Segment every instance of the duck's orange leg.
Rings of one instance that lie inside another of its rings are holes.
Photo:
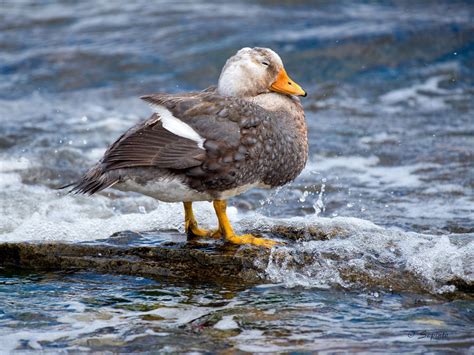
[[[220,236],[219,230],[215,231],[214,232],[199,228],[193,212],[192,206],[192,202],[183,202],[185,214],[185,230],[188,236],[202,237],[206,237],[219,238]]]
[[[226,211],[227,204],[225,200],[214,200],[213,203],[214,207],[219,223],[219,230],[224,237],[226,241],[235,244],[249,244],[253,245],[266,247],[270,248],[275,245],[280,244],[278,242],[266,239],[256,237],[250,234],[240,235],[236,235],[233,229],[227,216]]]

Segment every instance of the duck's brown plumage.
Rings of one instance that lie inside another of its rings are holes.
[[[258,105],[243,99],[232,97],[223,97],[211,89],[203,92],[180,94],[155,94],[141,97],[152,105],[164,106],[177,118],[192,127],[204,140],[203,150],[194,141],[174,134],[164,128],[159,115],[155,113],[148,119],[125,132],[117,141],[110,146],[99,163],[90,170],[74,188],[74,192],[92,194],[141,173],[149,177],[177,176],[191,189],[201,192],[205,192],[217,199],[223,191],[234,189],[247,184],[264,184],[272,187],[282,185],[294,179],[301,171],[306,163],[308,150],[303,108],[296,97],[286,97],[288,104],[293,106],[292,113],[285,110],[269,111]]]

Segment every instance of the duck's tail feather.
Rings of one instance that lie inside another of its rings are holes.
[[[79,180],[70,184],[61,187],[58,189],[63,189],[72,187],[67,193],[80,194],[84,194],[91,195],[101,191],[116,184],[121,179],[116,174],[112,174],[108,172],[103,172],[98,165],[91,169]]]
[[[79,182],[77,181],[75,182],[70,183],[66,185],[65,185],[55,188],[55,190],[62,190],[68,188],[77,184]]]

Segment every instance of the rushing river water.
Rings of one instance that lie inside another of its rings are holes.
[[[182,230],[182,205],[164,204],[143,196],[110,190],[92,198],[66,195],[54,188],[74,180],[101,156],[107,146],[127,128],[150,114],[150,108],[136,97],[147,93],[198,90],[216,83],[222,64],[238,49],[245,46],[268,46],[279,52],[291,77],[310,93],[304,102],[310,137],[310,160],[297,181],[276,191],[253,190],[231,201],[230,216],[238,229],[255,229],[281,223],[336,228],[350,232],[350,237],[319,241],[307,241],[278,249],[266,269],[266,277],[272,284],[248,288],[235,285],[206,285],[87,273],[23,273],[16,270],[0,270],[0,352],[15,349],[145,351],[153,349],[208,351],[230,349],[253,351],[327,350],[423,352],[473,349],[473,309],[470,300],[447,301],[443,296],[456,290],[444,281],[454,278],[472,286],[474,263],[474,169],[474,6],[468,1],[389,2],[271,1],[191,1],[187,2],[113,1],[0,1],[0,241],[49,241],[92,242],[123,230],[164,232]],[[429,287],[424,294],[393,294],[390,290],[370,291],[340,280],[338,266],[325,257],[329,252],[342,255],[348,267],[364,270],[372,263],[389,263],[420,276]],[[205,227],[215,223],[209,203],[197,204],[197,216]],[[313,262],[296,269],[293,262],[304,254]]]

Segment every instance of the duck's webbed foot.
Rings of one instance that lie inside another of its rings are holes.
[[[212,232],[204,229],[199,228],[196,222],[197,221],[185,221],[185,226],[186,234],[191,237],[200,237],[202,238],[206,237],[211,236]]]
[[[240,235],[240,236],[235,234],[226,213],[226,209],[227,205],[225,200],[214,200],[213,202],[216,213],[219,223],[219,231],[226,241],[230,243],[239,245],[248,244],[257,246],[261,246],[269,248],[282,243],[267,239],[256,237],[250,234]]]
[[[223,238],[227,242],[232,244],[241,245],[246,244],[270,248],[276,245],[283,244],[275,241],[254,236],[250,234],[240,235],[235,234],[226,214],[226,209],[227,205],[225,200],[215,200],[213,203],[219,223],[219,228],[213,231],[211,231],[199,228],[198,224],[194,216],[192,208],[192,202],[183,202],[185,213],[185,228],[186,232],[189,237],[208,238],[218,239]]]
[[[233,244],[239,244],[237,245],[248,244],[257,246],[261,246],[269,248],[273,247],[273,246],[282,244],[282,243],[271,240],[258,237],[256,237],[251,234],[237,235],[233,234],[231,235],[227,235],[225,236],[225,240]]]

